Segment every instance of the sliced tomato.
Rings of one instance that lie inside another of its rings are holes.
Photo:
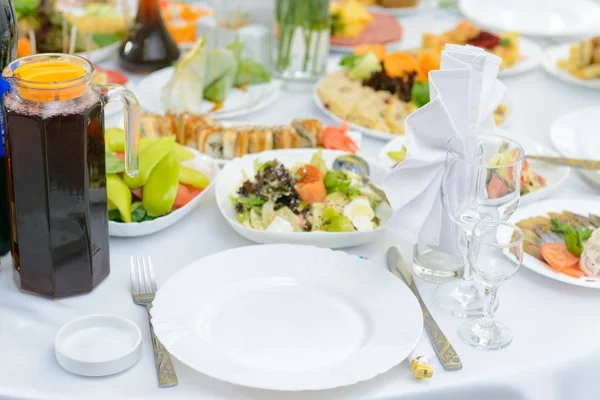
[[[498,175],[494,175],[490,180],[487,187],[488,193],[489,198],[494,199],[499,198],[507,194],[509,190],[507,185]]]
[[[193,198],[194,198],[204,191],[205,189],[196,188],[196,187],[189,185],[185,185],[188,189],[193,200]]]
[[[307,164],[297,169],[296,173],[302,177],[296,182],[303,184],[308,183],[321,181],[324,179],[324,175],[318,167],[309,164]]]
[[[124,152],[116,152],[114,153],[117,158],[119,158],[123,163],[124,161]]]
[[[564,243],[545,243],[540,250],[543,258],[552,268],[559,272],[565,272],[565,270],[573,268],[578,268],[580,258],[570,253]]]
[[[175,209],[180,208],[184,206],[192,200],[192,197],[190,191],[187,186],[182,184],[178,184],[176,197],[173,205],[173,209]]]
[[[300,197],[303,201],[309,204],[320,203],[324,202],[327,195],[326,189],[322,181],[312,181],[310,182],[302,183],[298,183],[295,185],[295,189]]]
[[[126,75],[119,71],[113,70],[105,70],[103,71],[107,76],[107,83],[117,84],[121,85],[125,85],[128,81],[128,79]]]
[[[585,274],[578,265],[573,267],[567,268],[566,268],[561,272],[572,277],[576,278],[580,278],[584,276],[585,276]]]

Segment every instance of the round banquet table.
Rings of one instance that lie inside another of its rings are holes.
[[[494,352],[478,351],[462,342],[457,331],[463,320],[444,314],[431,301],[435,285],[419,281],[418,286],[433,315],[463,360],[464,370],[446,373],[430,351],[431,361],[435,372],[432,379],[420,382],[414,379],[407,360],[369,381],[347,387],[318,392],[275,392],[242,387],[213,379],[174,361],[179,381],[178,387],[158,389],[146,311],[132,302],[129,277],[129,256],[147,254],[152,257],[159,286],[178,270],[192,261],[216,252],[253,244],[234,232],[218,212],[212,193],[194,212],[177,224],[151,236],[130,239],[110,238],[111,274],[91,294],[54,301],[20,292],[15,286],[10,258],[3,258],[0,273],[0,395],[0,399],[191,399],[347,399],[358,398],[381,399],[427,399],[546,400],[596,400],[600,398],[600,291],[572,286],[548,279],[523,267],[500,291],[500,307],[496,317],[514,330],[514,342],[505,350]],[[99,378],[87,378],[71,374],[58,366],[53,353],[53,339],[59,327],[71,319],[90,314],[115,314],[131,319],[143,330],[143,355],[135,366],[117,375]],[[574,86],[551,77],[540,68],[529,73],[504,79],[514,103],[513,129],[550,147],[549,129],[553,120],[568,111],[600,102],[600,92]],[[269,124],[286,123],[297,117],[316,117],[327,121],[314,104],[310,93],[284,92],[272,107],[241,119],[248,122]],[[417,46],[422,31],[453,26],[459,17],[453,13],[437,11],[401,19],[406,35],[403,46]],[[389,234],[378,243],[347,249],[351,253],[368,257],[379,268],[385,268],[385,252],[390,245],[399,245],[407,259],[411,258],[411,248]],[[553,196],[565,198],[592,198],[597,200],[600,215],[600,196],[574,172],[569,179]],[[364,137],[362,153],[374,159],[383,142]],[[109,118],[107,126],[118,124],[118,118]],[[106,62],[105,67],[114,66],[114,62]],[[426,349],[430,350],[428,341],[423,341]],[[544,47],[550,43],[538,41]],[[134,84],[139,78],[131,77]]]

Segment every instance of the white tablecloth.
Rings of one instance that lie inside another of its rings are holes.
[[[445,372],[433,356],[434,378],[420,382],[414,379],[407,361],[370,381],[348,387],[321,392],[287,393],[250,389],[218,381],[198,373],[175,361],[180,385],[166,389],[158,389],[145,309],[132,303],[129,279],[129,255],[150,254],[153,259],[159,285],[189,262],[216,252],[251,244],[233,231],[221,217],[212,195],[184,220],[170,228],[151,236],[135,239],[111,239],[111,275],[89,295],[53,301],[20,292],[12,281],[13,272],[8,258],[3,259],[0,274],[0,348],[2,352],[0,367],[0,399],[7,399],[204,399],[347,399],[351,398],[390,399],[583,400],[600,399],[600,292],[553,281],[524,268],[501,289],[498,318],[513,329],[514,341],[507,349],[496,352],[485,352],[471,348],[462,342],[456,331],[463,320],[446,315],[434,306],[431,297],[435,285],[419,281],[419,287],[434,316],[462,358],[465,368],[458,372]],[[100,378],[86,378],[70,374],[56,363],[53,352],[54,335],[61,325],[76,317],[96,313],[116,314],[131,319],[141,327],[144,336],[142,357],[137,365],[118,375]],[[571,110],[600,102],[600,92],[572,86],[552,78],[539,69],[530,73],[504,80],[514,101],[514,129],[549,146],[548,133],[552,120]],[[323,117],[313,103],[310,93],[284,93],[272,107],[242,119],[258,123],[286,123],[296,117]],[[407,32],[406,45],[417,44],[419,36],[418,31],[452,25],[457,17],[438,14],[428,17],[418,16],[403,20]],[[406,258],[411,258],[409,247],[389,236],[378,243],[351,249],[351,253],[368,256],[378,268],[385,268],[385,252],[390,245],[401,245]],[[574,198],[600,197],[575,173],[554,196]],[[364,154],[374,158],[383,142],[365,138]]]

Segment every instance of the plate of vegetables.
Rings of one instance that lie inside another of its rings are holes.
[[[598,198],[592,198],[587,200],[575,199],[555,199],[542,201],[518,209],[510,220],[525,232],[524,248],[525,254],[523,265],[532,270],[549,278],[573,285],[600,289],[600,221],[598,203]]]
[[[331,170],[335,158],[348,153],[330,150],[295,149],[270,151],[245,156],[232,161],[221,170],[216,187],[216,196],[219,209],[229,224],[240,234],[250,240],[260,243],[290,243],[332,248],[342,248],[368,243],[382,236],[391,214],[391,207],[372,188],[362,182],[359,177],[349,172]],[[379,184],[385,175],[386,171],[375,163],[369,163],[372,183]]]
[[[140,138],[139,168],[138,175],[133,178],[124,173],[123,153],[124,147],[124,134],[121,128],[108,128],[105,134],[106,150],[106,162],[109,234],[118,237],[134,237],[148,235],[159,231],[177,222],[192,210],[208,193],[218,173],[218,165],[210,158],[193,149],[177,144],[174,136],[155,138]]]
[[[548,196],[569,178],[570,172],[569,167],[551,165],[539,161],[524,159],[521,174],[521,190],[520,205],[530,204]],[[385,144],[379,152],[378,159],[381,166],[387,169],[391,169],[404,160],[409,150],[406,139],[403,135]],[[558,156],[557,152],[527,137],[506,130],[498,129],[498,134],[516,141],[521,145],[527,154]],[[501,194],[507,186],[506,180],[500,173],[489,178],[488,189]],[[515,156],[499,148],[498,152],[489,163],[506,164],[510,163],[509,158]]]

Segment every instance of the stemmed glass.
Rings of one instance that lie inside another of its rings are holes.
[[[461,228],[463,232],[459,248],[465,261],[463,279],[448,282],[440,285],[434,294],[435,301],[442,309],[460,317],[476,317],[482,314],[483,307],[482,299],[472,281],[471,270],[466,252],[468,248],[469,237],[475,225],[481,221],[498,220],[507,221],[517,208],[520,195],[520,178],[524,152],[521,146],[513,140],[497,135],[479,135],[474,139],[461,135],[449,140],[446,150],[446,159],[441,188],[441,197],[444,210],[451,220]]]
[[[496,350],[504,348],[512,342],[512,334],[509,328],[493,319],[496,306],[498,289],[503,282],[507,280],[517,272],[523,260],[523,244],[524,234],[520,229],[509,223],[498,221],[485,221],[476,225],[472,233],[468,257],[484,289],[484,300],[483,317],[469,321],[461,326],[460,333],[463,339],[472,346],[487,350]]]

